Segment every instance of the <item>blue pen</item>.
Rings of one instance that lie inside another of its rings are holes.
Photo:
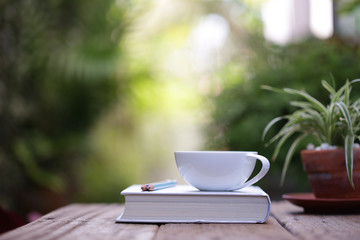
[[[141,188],[144,191],[153,191],[168,188],[176,186],[177,182],[176,180],[167,180],[163,182],[158,182],[146,184],[142,185]]]

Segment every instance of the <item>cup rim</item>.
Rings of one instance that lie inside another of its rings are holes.
[[[211,153],[217,154],[232,153],[249,153],[258,154],[258,152],[256,151],[176,151],[173,153],[183,153],[194,154]]]

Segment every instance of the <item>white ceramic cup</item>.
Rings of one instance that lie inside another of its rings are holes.
[[[251,151],[175,151],[175,157],[176,163],[181,175],[187,183],[200,190],[213,191],[228,191],[240,189],[255,183],[265,176],[269,169],[270,165],[268,159]],[[254,170],[257,159],[261,161],[262,167],[259,173],[251,179],[248,180]]]

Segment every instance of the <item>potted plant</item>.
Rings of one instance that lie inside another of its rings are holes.
[[[293,95],[301,98],[301,101],[291,101],[290,105],[294,106],[298,109],[288,115],[277,117],[270,121],[265,128],[263,134],[264,139],[270,128],[280,121],[285,120],[287,121],[278,133],[270,139],[269,144],[277,142],[272,159],[276,159],[280,150],[285,142],[292,141],[287,153],[284,163],[281,179],[282,184],[284,181],[285,175],[293,155],[296,149],[301,142],[311,139],[316,142],[319,147],[301,151],[301,156],[304,169],[307,173],[315,197],[320,198],[360,198],[360,149],[357,143],[360,139],[360,98],[356,99],[351,99],[350,94],[352,85],[360,80],[358,79],[350,82],[348,81],[340,88],[336,91],[328,82],[322,80],[322,86],[330,93],[330,100],[326,106],[304,91],[286,88],[282,89],[277,89],[267,86],[262,88],[282,93]]]

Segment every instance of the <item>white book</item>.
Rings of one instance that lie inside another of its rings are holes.
[[[125,196],[125,211],[116,219],[116,223],[127,222],[152,223],[264,223],[269,216],[271,203],[269,196],[260,187],[254,186],[247,187],[236,191],[200,191],[193,187],[188,185],[178,185],[175,187],[154,191],[142,191],[139,185],[132,185],[120,193]]]

